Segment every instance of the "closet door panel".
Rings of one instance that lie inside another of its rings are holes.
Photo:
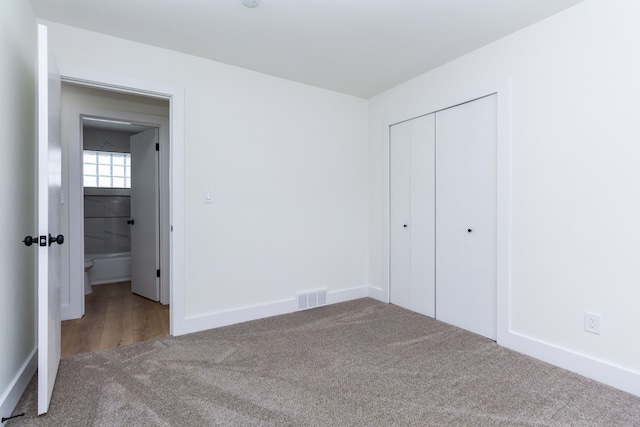
[[[435,312],[435,169],[435,115],[431,114],[411,120],[411,222],[410,226],[411,280],[411,310],[434,318]]]
[[[496,96],[490,96],[436,113],[436,317],[441,320],[466,329],[492,339],[496,338],[496,113]]]
[[[390,241],[389,282],[390,302],[411,310],[411,254],[410,245],[411,239],[410,235],[411,183],[410,175],[411,165],[411,122],[404,122],[390,127],[389,159],[390,175],[389,190],[390,210],[389,237]]]

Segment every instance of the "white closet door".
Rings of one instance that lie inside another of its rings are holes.
[[[390,131],[390,302],[413,311],[433,317],[435,305],[434,262],[435,239],[434,234],[434,156],[435,120],[432,114],[391,126]]]
[[[492,339],[496,339],[496,238],[496,96],[493,95],[436,113],[436,317],[440,320],[463,328]]]
[[[390,166],[390,196],[390,228],[389,232],[390,244],[390,260],[389,264],[390,284],[390,302],[407,309],[411,309],[411,260],[410,239],[411,189],[411,125],[409,121],[390,126],[390,142],[389,146]]]
[[[410,211],[411,215],[410,234],[411,300],[410,309],[419,313],[433,317],[435,313],[435,222],[435,162],[435,115],[431,114],[411,120],[411,188],[410,192],[411,202]]]

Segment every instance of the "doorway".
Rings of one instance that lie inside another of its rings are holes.
[[[69,218],[69,281],[67,315],[63,317],[63,336],[66,328],[81,339],[70,347],[87,351],[168,335],[170,327],[170,214],[169,169],[170,161],[168,102],[63,83],[63,123],[67,121]],[[135,174],[142,169],[136,162],[146,165],[146,184]],[[63,337],[63,354],[68,354],[64,346],[70,342]],[[90,262],[89,273],[85,273],[87,258]],[[133,197],[137,187],[142,196]],[[85,276],[89,276],[89,286],[85,287]],[[132,290],[140,295],[130,295]],[[95,330],[102,332],[96,337]]]

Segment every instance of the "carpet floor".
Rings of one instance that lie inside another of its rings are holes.
[[[26,416],[8,421],[7,426],[412,426],[640,426],[640,398],[501,347],[491,340],[398,307],[368,299],[354,301],[177,337],[169,337],[62,359],[49,411],[45,416],[36,417],[36,386],[33,380],[13,413],[26,412]]]

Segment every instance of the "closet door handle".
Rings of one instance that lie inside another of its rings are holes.
[[[469,229],[467,230],[469,234],[470,233],[472,232],[472,229]]]
[[[406,224],[403,225],[404,229],[405,228],[409,226]]]
[[[52,233],[49,233],[48,240],[49,247],[50,246],[54,243],[61,245],[64,243],[64,236],[60,234],[55,237],[50,234]]]
[[[131,219],[127,221],[127,224],[134,225],[134,219]]]

